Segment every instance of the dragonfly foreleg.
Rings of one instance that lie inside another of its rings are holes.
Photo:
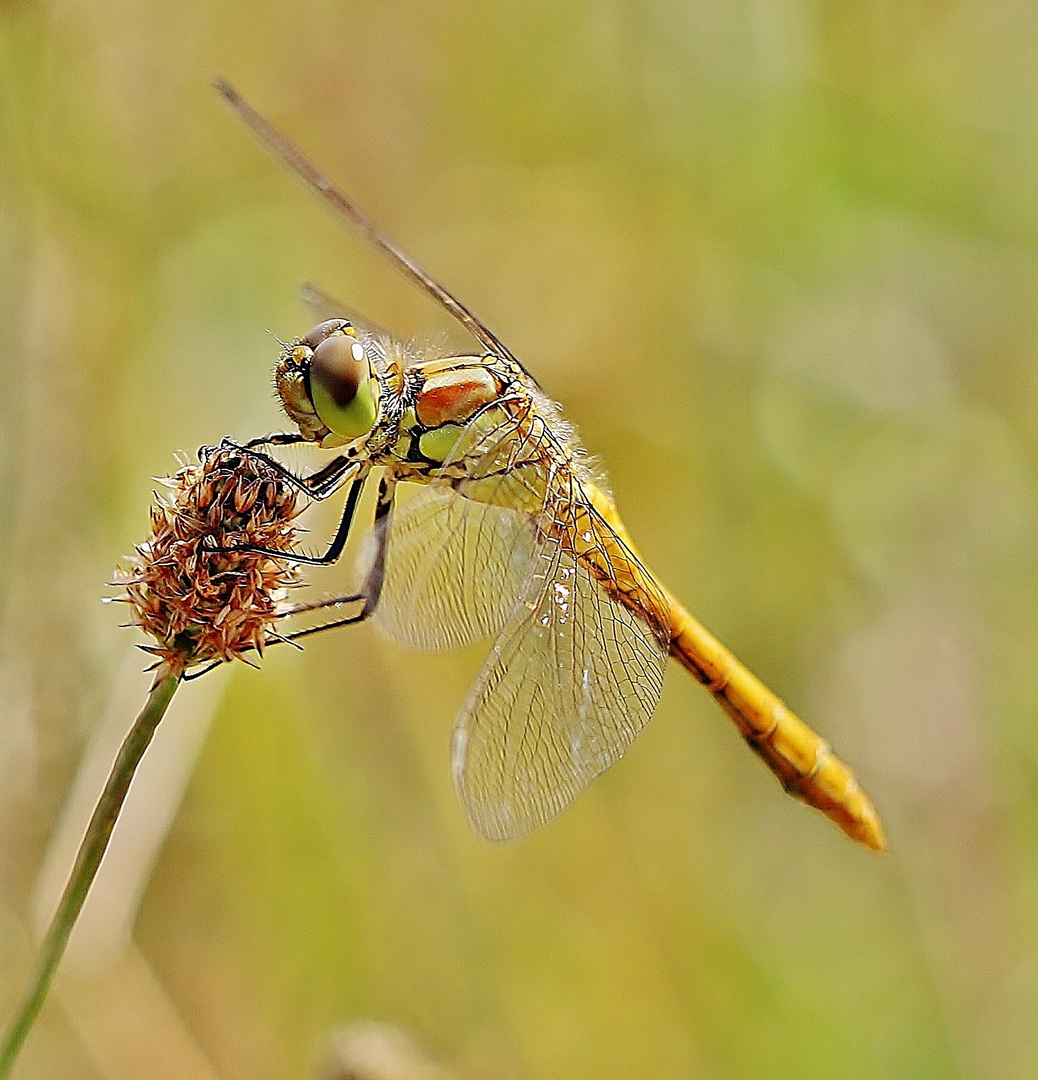
[[[332,494],[345,479],[347,473],[358,464],[356,460],[345,455],[339,455],[325,465],[306,476],[300,476],[271,456],[254,448],[254,446],[269,443],[280,436],[272,436],[242,445],[228,438],[222,439],[222,445],[233,449],[263,462],[272,469],[293,488],[310,498],[320,501]]]
[[[250,450],[265,446],[275,446],[296,444],[307,441],[300,432],[291,432],[287,433],[276,433],[266,436],[255,438],[244,444],[244,448]]]

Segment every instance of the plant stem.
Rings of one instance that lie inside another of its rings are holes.
[[[43,942],[37,968],[25,998],[0,1044],[0,1080],[7,1078],[23,1043],[40,1011],[77,919],[103,857],[135,772],[181,680],[183,666],[164,663],[159,669],[144,706],[123,742],[80,845],[74,866]]]

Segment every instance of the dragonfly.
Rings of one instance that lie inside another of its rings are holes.
[[[482,350],[469,355],[427,356],[354,318],[328,318],[284,349],[275,367],[275,388],[294,430],[253,440],[246,447],[280,469],[315,500],[346,490],[342,520],[323,555],[294,555],[299,562],[326,565],[341,558],[364,487],[378,475],[373,526],[359,592],[296,607],[293,613],[358,604],[354,613],[287,635],[292,638],[371,619],[392,639],[409,649],[442,650],[490,640],[490,651],[457,718],[452,741],[452,769],[457,790],[474,828],[488,840],[514,840],[549,822],[622,755],[652,716],[661,696],[666,663],[672,657],[705,686],[790,795],[822,811],[850,837],[875,850],[887,847],[879,816],[847,765],[679,602],[647,566],[561,410],[498,337],[375,224],[296,146],[225,81],[215,88],[260,141],[472,334]],[[336,451],[334,459],[304,477],[289,473],[266,448],[305,442]]]

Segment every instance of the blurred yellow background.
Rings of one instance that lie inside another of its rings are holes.
[[[33,927],[68,862],[70,790],[87,806],[109,744],[97,732],[127,724],[143,692],[125,609],[100,606],[113,566],[145,536],[154,477],[174,470],[173,451],[282,428],[268,380],[278,343],[310,328],[297,287],[313,280],[403,337],[471,343],[251,141],[207,85],[221,73],[303,145],[392,234],[511,345],[603,459],[631,534],[668,586],[854,765],[888,827],[891,853],[877,857],[783,794],[705,692],[675,668],[654,721],[623,760],[556,822],[520,844],[490,847],[469,830],[450,783],[450,726],[486,650],[413,657],[363,627],[271,652],[259,672],[240,666],[185,689],[141,780],[58,989],[26,1047],[19,1078],[308,1078],[336,1025],[363,1016],[400,1026],[466,1080],[1028,1078],[1038,1074],[1038,77],[1038,7],[1004,0],[731,0],[536,2],[55,3],[3,0],[0,18],[0,1004],[8,1015],[31,968]],[[312,576],[321,592],[351,584],[350,560]],[[335,514],[312,518],[315,548]]]

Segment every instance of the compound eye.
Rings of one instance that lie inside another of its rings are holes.
[[[358,340],[340,333],[336,333],[322,340],[316,347],[310,362],[310,375],[311,385],[317,384],[325,392],[336,407],[343,408],[353,401],[363,379],[368,373],[368,367],[363,346]]]
[[[299,344],[308,346],[312,350],[316,350],[319,345],[337,332],[344,332],[353,333],[352,325],[346,319],[332,319],[321,323],[312,329],[300,340]]]
[[[351,440],[368,433],[374,425],[377,413],[376,398],[370,369],[363,345],[354,337],[338,330],[317,345],[309,362],[309,389],[311,402],[318,416],[331,431]]]

